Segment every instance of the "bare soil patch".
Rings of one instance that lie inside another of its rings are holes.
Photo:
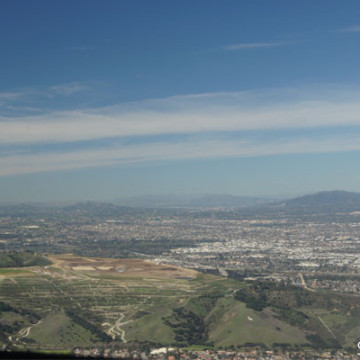
[[[134,259],[95,258],[90,258],[75,256],[71,254],[64,254],[62,255],[54,255],[50,257],[54,264],[53,266],[67,270],[80,271],[84,272],[88,271],[92,274],[96,273],[104,275],[109,275],[121,277],[137,277],[145,276],[146,278],[165,279],[178,279],[185,278],[187,279],[196,278],[198,274],[196,271],[189,269],[185,269],[170,265],[166,265],[156,264],[148,260]]]

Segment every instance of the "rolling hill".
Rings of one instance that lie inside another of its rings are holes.
[[[39,266],[20,271],[15,268],[0,270],[0,345],[19,350],[30,349],[69,351],[75,347],[108,346],[125,343],[139,347],[180,346],[229,347],[257,344],[264,346],[275,346],[281,344],[335,348],[352,345],[357,338],[360,320],[360,307],[358,299],[339,295],[311,292],[299,287],[273,283],[242,282],[169,265],[162,265],[139,259],[88,258],[69,254],[49,256],[53,263],[49,266]]]

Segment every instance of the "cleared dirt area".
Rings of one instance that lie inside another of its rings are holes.
[[[180,268],[169,265],[159,265],[147,260],[135,259],[124,259],[102,258],[93,258],[81,257],[70,254],[63,255],[56,255],[50,256],[51,261],[55,264],[51,265],[65,270],[70,270],[78,272],[91,272],[91,274],[108,275],[123,277],[139,277],[143,276],[147,278],[164,279],[187,279],[196,278],[198,274],[197,272],[193,270]]]

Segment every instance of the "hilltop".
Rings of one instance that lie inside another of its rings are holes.
[[[285,211],[286,209],[293,210],[297,209],[302,210],[306,210],[312,212],[340,212],[345,211],[349,212],[354,211],[360,211],[360,193],[349,192],[345,191],[340,191],[324,191],[287,200],[280,203],[284,208]]]

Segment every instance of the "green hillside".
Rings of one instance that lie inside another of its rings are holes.
[[[42,266],[51,264],[50,260],[43,256],[34,252],[28,251],[24,252],[10,251],[11,252],[0,251],[0,268],[16,267],[37,266]]]
[[[263,346],[292,346],[303,345],[326,348],[351,347],[358,338],[360,319],[360,302],[358,298],[311,291],[281,283],[261,282],[241,282],[220,277],[134,259],[93,259],[69,256],[52,258],[53,266],[31,268],[31,275],[3,272],[0,282],[0,345],[16,349],[36,349],[68,351],[75,347],[105,346],[136,343],[146,347],[167,345],[176,346],[200,346],[220,348],[229,348],[255,344]]]

